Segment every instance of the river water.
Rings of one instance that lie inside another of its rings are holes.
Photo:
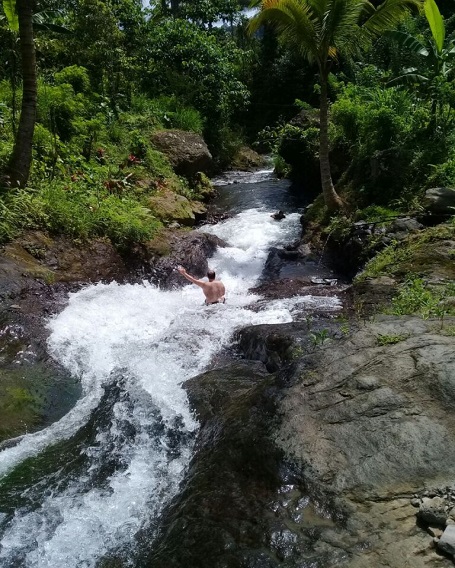
[[[304,296],[265,302],[247,291],[260,282],[270,248],[293,242],[300,234],[301,201],[292,192],[288,182],[275,180],[268,170],[252,175],[240,174],[216,181],[220,186],[216,206],[230,215],[225,221],[199,229],[218,235],[231,246],[219,249],[209,263],[227,287],[227,304],[204,307],[200,288],[182,281],[182,289],[164,291],[146,281],[136,285],[96,284],[70,295],[65,309],[44,324],[50,329],[48,352],[82,383],[82,395],[71,411],[60,420],[42,431],[24,436],[18,444],[0,452],[0,566],[7,568],[93,568],[104,555],[115,552],[127,560],[133,558],[135,536],[141,529],[159,524],[160,511],[178,491],[191,456],[198,425],[191,413],[182,382],[209,368],[217,354],[230,345],[235,330],[247,325],[289,322],[314,306],[337,310],[338,302],[335,298]],[[278,223],[269,216],[278,209],[286,210],[287,217]]]

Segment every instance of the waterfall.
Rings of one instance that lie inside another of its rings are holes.
[[[147,282],[133,285],[95,284],[70,295],[65,309],[47,322],[50,332],[48,346],[50,354],[82,382],[83,394],[72,410],[58,422],[37,433],[25,435],[17,445],[0,451],[0,565],[5,567],[48,568],[94,568],[101,557],[109,553],[134,549],[134,536],[140,529],[156,523],[163,508],[176,493],[190,459],[198,425],[190,410],[182,382],[208,368],[215,355],[231,343],[234,330],[247,325],[290,322],[303,305],[316,301],[337,306],[337,299],[300,297],[258,303],[260,298],[248,292],[259,280],[270,248],[296,239],[300,233],[299,214],[293,213],[278,223],[269,216],[273,211],[262,206],[247,209],[219,224],[201,229],[218,235],[230,245],[218,250],[209,263],[226,285],[226,305],[203,306],[202,290],[182,279],[182,289],[165,291]]]

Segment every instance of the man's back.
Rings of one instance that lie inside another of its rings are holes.
[[[218,301],[224,298],[225,292],[225,286],[220,280],[215,281],[203,282],[203,286],[202,284],[201,287],[206,298],[207,303],[213,303]]]
[[[219,280],[215,280],[215,272],[211,271],[208,271],[207,276],[210,280],[208,282],[198,279],[188,274],[184,268],[178,265],[177,269],[184,277],[201,288],[206,298],[206,304],[219,303],[219,302],[224,303],[225,287],[223,283]]]

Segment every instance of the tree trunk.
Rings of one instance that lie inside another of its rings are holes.
[[[320,71],[321,90],[320,101],[320,134],[319,155],[322,190],[326,206],[330,212],[335,212],[342,209],[343,204],[340,198],[336,192],[332,181],[329,156],[328,118],[328,106],[327,87],[328,71]]]
[[[32,145],[36,116],[37,94],[36,59],[33,35],[32,17],[33,9],[31,0],[16,0],[16,7],[19,23],[19,32],[23,85],[23,91],[21,113],[14,146],[7,173],[11,187],[24,187],[27,183],[30,171],[32,158]]]
[[[180,1],[181,0],[171,0],[171,12],[174,18],[177,17],[179,9]]]

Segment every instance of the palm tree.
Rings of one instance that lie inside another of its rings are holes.
[[[22,102],[20,118],[18,128],[15,134],[15,141],[12,154],[6,172],[8,183],[11,187],[24,187],[27,183],[29,177],[32,160],[32,147],[34,130],[36,118],[37,94],[37,81],[36,58],[34,39],[34,27],[43,30],[64,34],[71,33],[65,28],[48,21],[49,12],[34,13],[35,0],[3,0],[3,7],[11,32],[19,32],[19,40],[21,56],[22,80]]]
[[[394,26],[407,15],[411,7],[420,5],[422,0],[386,0],[376,7],[368,0],[257,0],[252,4],[260,7],[260,12],[249,22],[249,33],[255,33],[263,23],[268,22],[276,26],[278,32],[284,42],[293,47],[311,64],[316,65],[319,73],[320,91],[320,127],[319,156],[321,176],[321,182],[325,203],[329,211],[334,212],[342,209],[343,204],[333,185],[330,167],[329,154],[328,119],[328,97],[327,93],[328,77],[333,63],[337,61],[339,54],[352,55],[369,41]]]
[[[4,0],[5,12],[12,29],[18,27],[20,44],[23,84],[23,91],[21,113],[12,155],[9,162],[7,174],[11,187],[22,187],[26,185],[29,176],[32,158],[32,145],[35,122],[36,118],[37,88],[36,59],[33,32],[33,0]]]

